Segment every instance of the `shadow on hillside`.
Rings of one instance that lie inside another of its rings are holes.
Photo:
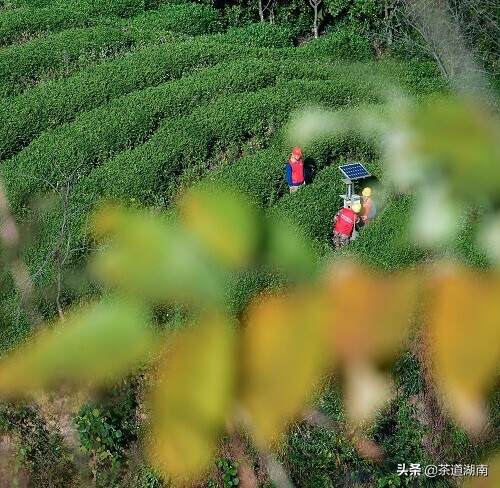
[[[315,177],[317,169],[316,164],[313,158],[309,157],[308,157],[304,159],[304,175],[306,184],[308,184],[312,183]]]

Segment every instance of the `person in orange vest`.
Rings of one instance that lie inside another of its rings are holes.
[[[293,148],[289,161],[285,164],[285,178],[287,183],[289,187],[290,193],[297,191],[299,187],[303,186],[305,183],[303,155],[301,148],[297,146]]]
[[[376,212],[375,206],[373,201],[371,197],[372,193],[371,188],[367,187],[362,190],[362,198],[361,200],[362,204],[362,208],[361,212],[360,217],[364,225],[368,224],[374,219]]]
[[[333,220],[333,234],[332,238],[334,246],[337,251],[349,243],[354,231],[361,220],[358,214],[362,211],[362,206],[358,201],[352,204],[351,208],[343,208],[338,211]]]

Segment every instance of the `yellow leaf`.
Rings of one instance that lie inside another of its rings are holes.
[[[182,482],[192,481],[202,475],[209,466],[217,444],[217,436],[221,433],[233,403],[236,373],[235,354],[235,335],[230,325],[223,319],[217,316],[205,320],[199,324],[181,332],[172,340],[164,363],[160,368],[160,381],[151,397],[152,427],[152,438],[149,448],[150,456],[153,463],[166,478]]]
[[[53,328],[44,330],[24,345],[0,362],[0,394],[10,396],[22,396],[34,390],[51,386],[61,381],[98,384],[108,382],[126,373],[148,354],[154,343],[152,334],[147,325],[147,317],[141,308],[130,303],[115,300],[90,306],[68,314],[64,323],[55,324]]]
[[[500,485],[500,454],[496,454],[486,461],[484,464],[476,465],[475,468],[477,472],[474,477],[468,477],[464,483],[462,488],[498,488]],[[485,467],[487,471],[485,475]]]
[[[418,296],[418,281],[412,273],[396,275],[379,275],[368,269],[354,264],[340,263],[333,267],[329,275],[328,292],[330,300],[330,336],[335,358],[344,363],[375,361],[384,362],[393,359],[404,345],[409,333],[411,321]]]
[[[444,396],[453,415],[463,426],[473,432],[477,432],[485,423],[485,396],[495,383],[500,361],[500,310],[499,306],[500,288],[500,276],[455,268],[437,275],[430,289],[432,300],[429,328],[434,377],[440,390]]]
[[[106,238],[104,248],[94,258],[92,268],[97,277],[105,283],[115,287],[135,297],[142,297],[155,301],[169,301],[176,300],[192,303],[204,303],[222,300],[223,276],[220,270],[200,249],[198,245],[177,226],[171,222],[164,222],[145,212],[127,211],[117,208],[107,208],[98,213],[94,220],[94,231],[97,236]]]
[[[253,257],[256,250],[259,237],[259,230],[256,209],[244,197],[229,190],[217,189],[213,187],[192,190],[186,194],[181,203],[181,210],[186,227],[202,242],[210,252],[225,264],[235,267],[239,267],[248,264]]]
[[[325,317],[326,307],[320,296],[311,292],[279,297],[270,297],[254,304],[249,311],[242,349],[243,371],[243,391],[242,402],[256,440],[261,446],[268,447],[278,441],[278,437],[292,420],[300,413],[313,394],[320,380],[325,364],[326,322]]]

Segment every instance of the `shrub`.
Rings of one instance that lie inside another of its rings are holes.
[[[378,216],[363,232],[363,239],[358,239],[350,246],[352,251],[373,266],[387,270],[398,269],[412,265],[428,257],[426,253],[411,243],[409,225],[413,202],[409,196],[396,198],[387,205]]]
[[[17,94],[38,81],[51,77],[55,78],[59,75],[67,75],[77,67],[81,67],[98,59],[113,55],[122,50],[130,47],[134,42],[133,37],[122,29],[101,26],[89,28],[79,29],[72,29],[20,45],[14,45],[0,51],[0,96],[7,96]]]
[[[426,433],[426,429],[418,422],[417,418],[416,407],[413,405],[403,396],[398,395],[388,408],[381,412],[373,429],[372,435],[374,439],[384,450],[387,461],[381,465],[378,470],[378,478],[383,478],[387,476],[393,476],[397,468],[397,464],[406,463],[408,459],[412,459],[416,463],[420,463],[424,466],[429,461],[422,447],[422,443],[423,437]]]
[[[227,30],[223,38],[224,42],[249,45],[250,46],[272,48],[281,48],[293,45],[293,36],[292,32],[288,27],[265,22],[263,23],[252,23],[246,26],[239,28],[233,27]]]
[[[81,11],[91,16],[102,15],[115,15],[121,17],[129,17],[137,14],[143,11],[146,7],[146,0],[14,0],[12,3],[17,7],[48,8],[66,8],[75,11]]]
[[[35,4],[28,0],[24,2],[16,2],[21,8],[0,12],[0,46],[4,45],[49,32],[54,33],[68,28],[87,27],[98,24],[115,24],[119,18],[129,18],[143,13],[150,5],[144,0],[58,0],[51,2],[40,1]],[[184,5],[168,5],[159,12],[151,12],[137,18],[135,22],[136,27],[143,27],[145,23],[156,22],[159,26],[163,24],[167,30],[182,31],[187,30],[191,35],[217,31],[220,27],[217,11],[207,6],[192,4]],[[155,5],[161,5],[165,0],[159,0]],[[156,14],[160,20],[155,21]]]
[[[168,5],[155,11],[149,11],[138,16],[131,20],[130,25],[133,28],[147,27],[150,29],[180,32],[194,36],[212,33],[220,31],[223,27],[220,15],[218,11],[210,6],[190,3],[175,5]]]
[[[273,49],[264,50],[241,45],[232,47],[220,42],[212,42],[208,39],[199,39],[190,43],[180,42],[171,46],[169,52],[163,47],[153,46],[131,54],[126,59],[118,59],[83,71],[65,80],[50,81],[32,89],[20,96],[0,101],[0,118],[4,122],[0,127],[0,159],[4,159],[19,150],[44,130],[72,120],[78,112],[93,108],[113,98],[144,87],[158,84],[180,76],[195,68],[212,65],[223,60],[247,56],[255,56],[274,59],[309,59],[309,52],[304,49]],[[396,78],[413,91],[426,87],[430,90],[433,84],[413,73],[418,69],[395,63],[384,62],[379,65],[370,65],[367,70],[360,66],[359,76],[366,77],[371,76],[372,71],[383,77]],[[214,36],[219,40],[224,39],[224,34]]]
[[[312,41],[304,45],[301,49],[305,49],[314,56],[323,55],[328,55],[336,59],[361,60],[369,59],[373,57],[373,52],[368,40],[353,29],[341,28]]]
[[[133,150],[125,151],[88,173],[91,168],[80,166],[67,157],[55,164],[47,147],[32,145],[29,149],[30,158],[15,158],[8,163],[6,177],[14,201],[19,203],[43,189],[47,178],[54,185],[63,185],[65,177],[79,168],[74,175],[76,182],[71,194],[67,231],[74,241],[80,241],[84,232],[87,215],[101,197],[112,197],[151,203],[160,200],[176,187],[184,172],[201,163],[205,166],[217,152],[248,137],[255,136],[271,137],[276,128],[285,122],[291,109],[309,101],[322,102],[335,106],[353,100],[354,83],[347,83],[349,87],[342,86],[346,81],[341,78],[334,82],[290,82],[282,84],[280,88],[266,89],[252,93],[226,96],[204,107],[200,107],[187,116],[168,121],[147,143]],[[27,249],[25,257],[34,269],[38,269],[54,247],[63,218],[61,209],[57,208],[44,217],[36,245]],[[39,284],[45,286],[53,280],[54,265],[45,265],[43,276],[39,274]],[[61,147],[67,147],[68,154],[75,154],[75,143],[58,141]],[[272,181],[277,175],[268,173],[265,181]],[[30,171],[30,179],[21,177],[26,171]],[[282,179],[282,169],[278,168],[278,178]],[[89,142],[95,144],[96,139],[89,138]],[[91,164],[97,159],[90,158]],[[98,158],[99,150],[94,157]]]
[[[158,11],[151,11],[138,16],[126,23],[117,21],[112,24],[117,26],[100,26],[87,29],[72,29],[20,45],[14,45],[0,53],[0,95],[7,96],[18,93],[44,76],[56,77],[58,72],[67,75],[77,66],[83,66],[93,60],[114,54],[116,51],[140,42],[144,38],[150,41],[157,41],[160,32],[170,31],[193,35],[205,34],[217,31],[220,27],[218,12],[210,7],[196,4],[170,5]]]
[[[75,420],[80,438],[81,445],[86,452],[94,453],[101,468],[109,462],[111,463],[122,458],[130,444],[137,439],[137,425],[135,419],[135,411],[137,407],[137,401],[134,390],[134,385],[127,381],[123,381],[105,393],[103,400],[83,405]]]
[[[270,211],[271,215],[278,219],[287,218],[300,227],[306,234],[310,238],[314,239],[323,243],[327,243],[331,230],[331,222],[333,217],[338,210],[341,202],[339,195],[343,189],[337,168],[332,166],[327,168],[319,174],[311,185],[307,185],[294,195],[286,194]]]
[[[102,173],[101,180],[108,196],[118,198],[135,198],[146,203],[157,202],[158,197],[169,199],[178,189],[179,178],[186,169],[199,165],[202,167],[202,174],[211,167],[210,158],[219,151],[223,151],[234,144],[253,137],[270,137],[278,127],[285,123],[291,111],[309,103],[325,104],[333,107],[364,98],[369,99],[377,96],[366,92],[365,85],[361,86],[339,79],[335,81],[316,82],[312,81],[282,83],[275,88],[242,95],[231,95],[192,112],[189,116],[166,124],[145,144],[134,150],[124,152],[101,168]]]
[[[133,53],[122,59],[118,59],[84,70],[73,76],[63,80],[50,81],[34,88],[20,96],[0,102],[0,117],[3,123],[0,129],[0,158],[4,158],[27,144],[35,137],[46,129],[74,119],[79,112],[91,109],[102,104],[111,99],[145,87],[152,86],[180,77],[197,68],[213,65],[225,59],[233,59],[242,53],[218,42],[208,47],[205,42],[174,43],[168,50],[159,46],[152,46]]]
[[[259,205],[268,207],[276,203],[288,192],[283,175],[284,165],[288,157],[289,147],[285,147],[280,140],[277,145],[234,161],[232,164],[223,166],[218,170],[210,173],[206,179],[216,181],[244,192]],[[335,162],[339,162],[346,155],[364,159],[372,157],[375,150],[372,145],[351,134],[344,136],[326,138],[306,148],[306,172],[313,176],[308,182],[313,188],[316,183],[320,185],[331,180],[335,185],[334,191],[335,197],[339,203],[338,196],[343,189],[338,177],[329,166]],[[326,235],[322,234],[312,236],[319,239],[324,239]],[[286,198],[277,204],[287,206]],[[307,216],[304,228],[308,229]]]
[[[98,21],[97,19],[88,17],[84,12],[75,12],[63,7],[47,7],[38,9],[28,8],[24,8],[0,12],[0,46],[24,39],[29,38],[41,33],[50,31],[55,32],[74,27],[84,27],[95,25]]]
[[[284,187],[282,181],[283,166],[286,159],[286,154],[277,147],[273,147],[264,149],[238,159],[230,164],[224,165],[216,170],[209,173],[205,181],[200,182],[201,185],[207,182],[214,182],[234,189],[243,192],[253,200],[258,206],[267,206],[272,203],[282,195],[284,191]]]

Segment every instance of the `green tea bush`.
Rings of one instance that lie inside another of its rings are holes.
[[[284,190],[284,184],[282,180],[283,167],[288,155],[278,147],[274,146],[272,147],[260,150],[255,153],[240,158],[229,164],[224,165],[208,174],[206,178],[200,182],[200,186],[209,183],[217,183],[244,193],[253,201],[260,206],[268,206],[281,196]]]
[[[317,39],[311,41],[301,47],[311,53],[312,56],[323,55],[328,55],[336,59],[361,60],[369,59],[373,57],[373,52],[368,40],[354,29],[340,28],[332,32]]]
[[[286,122],[291,111],[310,104],[323,104],[333,107],[338,107],[346,103],[358,103],[363,100],[377,101],[377,94],[367,93],[365,84],[346,83],[340,78],[334,81],[297,81],[280,84],[275,87],[243,95],[234,95],[225,97],[207,106],[193,111],[190,116],[167,123],[145,144],[134,150],[124,152],[116,158],[109,161],[101,168],[103,185],[107,188],[108,197],[127,198],[134,197],[143,202],[152,203],[161,195],[168,200],[178,189],[179,179],[187,169],[200,165],[202,175],[210,168],[210,161],[216,154],[253,137],[269,139],[276,130]]]
[[[331,223],[333,217],[340,207],[341,201],[339,195],[343,192],[342,184],[337,168],[332,166],[322,171],[315,179],[313,183],[302,188],[295,194],[287,194],[271,208],[270,214],[277,219],[287,218],[302,229],[308,237],[326,243],[331,232]]]
[[[227,59],[235,59],[245,48],[240,51],[219,43],[209,46],[204,42],[195,41],[191,43],[175,43],[169,49],[159,46],[152,46],[133,53],[126,57],[118,59],[84,70],[69,78],[45,83],[30,90],[20,96],[0,101],[0,116],[2,123],[0,130],[0,159],[12,154],[27,144],[35,137],[46,129],[72,120],[80,112],[94,108],[113,98],[150,86],[158,85],[167,81],[179,78],[198,68],[210,66]]]
[[[38,9],[30,8],[22,8],[0,12],[0,46],[27,39],[45,32],[55,32],[74,27],[85,27],[94,25],[99,21],[95,18],[89,18],[85,12],[73,11],[63,7],[47,7]]]
[[[284,166],[289,156],[289,147],[285,147],[283,142],[279,141],[277,145],[257,152],[239,159],[229,165],[225,165],[208,175],[207,180],[220,183],[245,193],[260,206],[268,207],[279,201],[288,191],[283,175]],[[306,172],[313,175],[308,182],[308,188],[314,188],[314,184],[331,181],[335,183],[334,194],[338,197],[342,189],[337,182],[339,176],[334,174],[329,166],[335,163],[340,164],[343,157],[350,156],[365,159],[373,156],[375,149],[370,143],[363,141],[351,134],[345,136],[331,137],[311,146],[306,149]],[[312,236],[319,239],[326,238],[323,232]],[[305,224],[306,230],[310,221],[307,216],[301,224]],[[277,206],[285,205],[286,197]],[[341,200],[337,198],[337,202]]]
[[[353,447],[345,438],[334,431],[316,426],[302,424],[292,430],[287,437],[285,449],[282,458],[295,486],[314,488],[321,488],[333,486],[354,486],[366,472],[366,467]],[[343,468],[339,470],[339,464]]]
[[[398,465],[406,462],[410,459],[415,463],[427,464],[429,461],[422,447],[423,437],[426,433],[426,428],[417,421],[416,407],[409,402],[404,396],[398,395],[385,410],[381,412],[373,429],[372,434],[373,439],[384,449],[386,461],[375,470],[376,478],[381,481],[378,486],[392,486],[382,484],[382,480],[393,477]]]
[[[459,224],[459,230],[451,250],[458,257],[461,262],[466,262],[469,266],[481,269],[488,268],[491,264],[484,250],[479,247],[477,240],[477,236],[481,225],[484,225],[485,218],[483,209],[468,209],[463,216]]]
[[[50,81],[28,91],[20,96],[0,101],[0,117],[4,123],[0,126],[0,159],[4,159],[19,150],[44,130],[72,120],[78,112],[91,109],[110,99],[144,87],[158,84],[183,75],[193,69],[212,65],[220,61],[248,56],[286,60],[286,58],[309,60],[309,51],[298,49],[260,49],[248,47],[242,45],[232,46],[222,43],[199,39],[190,43],[180,42],[173,45],[168,51],[163,47],[153,46],[134,53],[123,59],[119,59],[85,70],[64,80]],[[361,64],[359,76],[366,78],[372,76],[371,70],[383,77],[400,79],[405,87],[413,91],[427,82],[408,72],[406,65],[386,62],[363,71]],[[318,62],[328,62],[329,58],[321,58]],[[224,38],[224,34],[215,36],[220,40]]]
[[[98,179],[82,192],[87,196],[104,194],[124,198],[141,198],[137,193],[140,182],[144,183],[145,192],[151,196],[156,191],[160,175],[150,172],[141,161],[147,161],[158,169],[165,160],[169,165],[164,171],[174,172],[174,182],[163,182],[174,188],[188,167],[207,163],[206,158],[213,158],[217,151],[239,143],[240,139],[259,132],[256,128],[274,114],[280,114],[280,121],[272,130],[288,118],[290,108],[287,103],[299,103],[308,97],[314,100],[315,94],[302,94],[298,86],[291,84],[296,90],[297,101],[292,102],[279,90],[280,96],[269,110],[265,108],[269,104],[267,92],[234,96],[212,103],[209,107],[197,109],[192,115],[173,121],[168,121],[150,141],[134,150],[127,151],[105,164],[105,168],[95,170],[91,179]],[[129,101],[125,98],[108,107],[86,114],[76,123],[53,133],[47,133],[19,155],[5,165],[4,170],[14,203],[20,205],[37,192],[49,190],[41,181],[47,178],[54,185],[61,185],[76,167],[81,168],[80,173],[85,174],[90,168],[103,163],[110,155],[127,145],[139,142],[148,136],[165,113],[155,109],[155,99],[164,98],[165,107],[177,114],[187,99],[197,92],[208,96],[219,71],[214,68],[212,81],[207,75],[204,88],[188,80],[176,82],[172,87],[159,88],[144,93],[144,97],[131,96]],[[252,190],[259,200],[265,201],[281,195],[283,186],[281,182],[276,185],[276,173],[282,178],[282,165],[287,155],[279,156],[271,151],[268,157],[256,158],[250,162],[250,171],[238,162],[226,170],[237,182],[238,178]],[[335,82],[330,81],[316,92],[332,105],[376,99],[376,84],[371,86],[360,79],[359,71],[332,67],[328,69],[318,65],[316,76],[337,77]],[[227,67],[225,80],[235,76],[240,77],[240,89],[253,89],[275,81],[278,73],[286,75],[287,70],[305,78],[316,73],[309,65],[297,66],[290,62],[282,66],[256,62],[246,64],[255,77],[240,74],[245,63]],[[329,153],[319,142],[309,150],[319,169],[339,154],[362,154],[362,147],[369,151],[370,146],[352,137],[346,141],[335,143]],[[114,165],[117,169],[117,175],[106,175]],[[264,104],[258,111],[251,101]],[[204,78],[201,73],[193,78],[201,82]],[[227,168],[223,168],[221,180],[229,180],[223,175]],[[218,89],[222,94],[225,88],[220,84]],[[175,102],[175,91],[180,95]],[[241,104],[246,100],[248,108]],[[172,166],[176,160],[177,170]],[[317,85],[310,86],[311,92]]]
[[[170,5],[158,11],[150,11],[138,16],[126,23],[117,21],[106,26],[99,26],[87,29],[71,29],[20,45],[14,45],[0,53],[0,95],[7,96],[19,93],[42,77],[57,77],[58,72],[67,75],[76,67],[81,67],[93,60],[112,55],[125,48],[140,42],[145,38],[149,42],[158,40],[160,32],[172,31],[190,35],[207,34],[221,29],[217,10],[206,6],[194,4]]]
[[[152,46],[133,53],[123,59],[118,59],[84,70],[73,76],[63,80],[50,81],[34,88],[19,96],[0,101],[0,117],[3,123],[0,127],[0,159],[4,159],[23,147],[44,130],[72,120],[78,112],[88,110],[121,95],[183,76],[196,69],[213,65],[221,61],[251,56],[259,56],[279,60],[292,52],[287,50],[263,50],[241,46],[232,46],[219,42],[209,42],[206,38],[190,42],[179,42],[170,46],[168,50],[162,46]]]
[[[192,3],[186,3],[177,5],[168,5],[157,10],[149,11],[138,16],[130,21],[130,27],[135,28],[147,27],[150,29],[181,32],[193,36],[214,33],[222,30],[223,26],[219,12],[215,9],[209,6]]]
[[[146,6],[146,0],[14,0],[10,3],[17,7],[48,8],[54,8],[54,7],[71,9],[75,11],[82,11],[91,16],[104,15],[115,15],[121,17],[130,17],[145,10]]]
[[[125,18],[134,16],[144,11],[145,9],[145,0],[63,0],[56,0],[56,4],[61,3],[68,8],[73,8],[79,11],[84,11],[87,15],[92,16],[104,15],[105,16],[116,16]]]
[[[99,27],[71,29],[42,38],[20,45],[14,45],[0,51],[0,96],[10,96],[21,92],[25,89],[43,79],[54,78],[62,75],[66,76],[76,69],[99,59],[111,56],[132,46],[135,39],[123,29],[97,26]]]
[[[246,26],[238,28],[233,27],[227,30],[223,37],[224,42],[239,44],[244,44],[249,46],[273,48],[278,48],[289,47],[293,45],[293,33],[288,27],[265,22],[263,23],[252,23]]]
[[[33,4],[31,0],[22,4],[17,2],[21,8],[0,12],[0,46],[27,39],[48,32],[54,33],[68,28],[85,27],[103,23],[115,25],[118,19],[137,16],[145,11],[148,7],[145,0],[57,0],[53,2],[40,2]],[[207,6],[202,6],[194,4],[187,4],[183,6],[168,5],[159,15],[167,26],[166,30],[181,31],[185,29],[189,30],[191,34],[197,34],[217,31],[220,25],[217,11]],[[136,26],[149,22],[154,22],[154,15],[147,14],[146,18],[139,16],[136,22]],[[167,20],[170,15],[172,20]],[[163,22],[158,21],[159,25]]]
[[[425,251],[410,242],[410,230],[409,226],[413,201],[408,195],[391,200],[367,228],[363,229],[363,239],[357,239],[350,247],[353,252],[368,263],[376,267],[386,270],[398,269],[410,266],[429,257]]]
[[[252,91],[271,84],[294,73],[296,77],[326,78],[342,71],[331,67],[327,68],[290,61],[283,66],[282,61],[267,61],[250,59],[226,64],[177,81],[120,98],[103,107],[83,114],[73,123],[45,133],[27,148],[5,164],[3,170],[8,182],[15,182],[16,189],[12,189],[12,201],[14,205],[41,188],[36,178],[50,178],[51,168],[61,175],[73,170],[75,166],[84,169],[96,165],[120,150],[134,145],[144,140],[153,132],[162,119],[179,116],[200,103],[207,102],[215,96],[240,91]]]

